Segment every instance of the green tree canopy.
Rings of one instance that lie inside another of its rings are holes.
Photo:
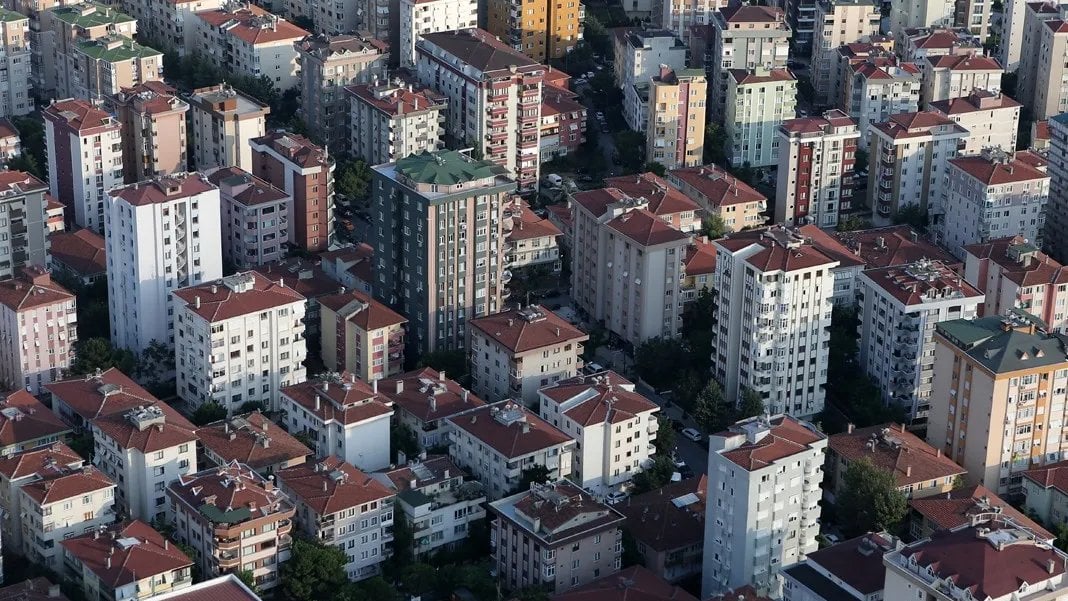
[[[721,238],[730,233],[730,229],[727,225],[725,221],[719,213],[710,213],[703,219],[702,224],[701,233],[710,239],[716,239]]]
[[[218,403],[213,401],[209,401],[200,405],[194,412],[190,419],[196,425],[201,426],[227,418],[227,409]]]
[[[908,506],[906,494],[899,490],[893,473],[876,466],[866,457],[852,462],[845,471],[836,502],[837,513],[848,536],[856,536],[871,531],[895,531],[906,516]]]
[[[710,380],[694,401],[692,412],[694,419],[702,430],[707,433],[717,432],[722,430],[732,423],[733,412],[725,397],[724,393],[719,383],[714,380]]]
[[[289,601],[317,601],[333,598],[348,580],[345,570],[347,559],[344,553],[336,547],[298,538],[294,540],[290,559],[281,565],[281,591],[283,598]]]
[[[130,376],[136,375],[137,359],[135,355],[128,350],[115,348],[110,341],[104,338],[91,338],[78,341],[75,345],[75,359],[69,371],[70,375],[83,375],[93,373],[97,370],[104,371],[113,367]]]
[[[544,465],[536,464],[523,470],[520,476],[520,480],[515,490],[519,492],[530,490],[530,485],[534,483],[543,484],[549,482],[551,478],[549,469]]]
[[[759,393],[746,387],[743,391],[738,403],[737,410],[734,420],[742,420],[765,414],[766,411],[764,402]]]
[[[673,461],[667,454],[658,454],[653,456],[651,465],[636,474],[633,479],[633,488],[631,492],[635,495],[658,489],[669,483],[675,470],[675,466]]]
[[[417,368],[429,367],[439,372],[445,372],[445,375],[464,386],[468,375],[468,364],[466,353],[462,350],[442,350],[425,353],[418,359]]]

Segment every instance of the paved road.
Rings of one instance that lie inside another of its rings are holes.
[[[698,475],[707,471],[708,451],[702,446],[684,437],[680,433],[676,433],[677,457],[685,461],[694,471]],[[639,384],[637,388],[640,393],[661,406],[661,415],[683,423],[688,427],[695,427],[695,423],[691,420],[683,420],[681,410],[676,406],[665,407],[666,401],[658,395],[649,387]]]

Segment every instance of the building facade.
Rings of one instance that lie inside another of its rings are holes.
[[[61,378],[74,360],[74,343],[78,340],[77,331],[76,298],[71,292],[52,280],[48,272],[40,267],[26,267],[16,277],[0,280],[0,376],[0,387],[9,390],[24,390],[36,395],[43,390],[43,385]]]
[[[416,44],[420,37],[428,34],[478,27],[478,6],[476,0],[399,0],[399,33],[394,52],[399,54],[399,63],[401,67],[412,69],[416,63]]]
[[[391,162],[422,152],[433,152],[444,148],[443,138],[446,106],[446,98],[428,89],[421,88],[417,90],[411,86],[383,84],[379,85],[357,85],[346,88],[349,100],[351,135],[348,145],[354,155],[362,157],[370,166]]]
[[[247,269],[285,258],[292,198],[284,191],[257,177],[237,167],[214,169],[208,176],[209,181],[219,188],[221,205],[221,229],[223,261],[237,269]]]
[[[186,171],[187,165],[187,142],[186,119],[190,104],[179,98],[175,89],[160,81],[151,81],[123,88],[109,98],[109,103],[114,106],[117,120],[121,123],[124,183],[131,184],[158,176]]]
[[[1021,236],[1010,236],[964,247],[965,257],[963,274],[968,283],[984,292],[984,300],[979,312],[981,316],[994,316],[1018,310],[1027,312],[1042,320],[1050,331],[1064,333],[1068,327],[1068,290],[1063,289],[1063,283],[1068,282],[1068,269],[1044,253],[1029,240]]]
[[[539,0],[524,2],[513,0],[490,0],[486,8],[486,21],[488,31],[506,43],[517,52],[543,63],[562,58],[576,47],[581,38],[585,11],[583,5],[578,0],[565,0],[558,2]]]
[[[795,118],[796,78],[787,70],[767,70],[762,67],[747,71],[731,70],[728,79],[725,116],[725,132],[729,141],[726,150],[733,167],[765,167],[776,165],[778,160],[779,142],[776,133],[779,127],[784,121]]]
[[[234,166],[252,172],[251,140],[265,135],[265,120],[270,108],[224,83],[219,85],[195,90],[190,98],[193,147],[193,164],[196,170],[204,170],[214,167],[227,167]]]
[[[303,136],[282,131],[278,131],[250,140],[252,164],[250,172],[285,192],[291,199],[288,239],[290,244],[310,252],[321,252],[328,248],[333,235],[334,219],[334,177],[335,161],[329,156],[327,148],[318,146]]]
[[[782,9],[778,7],[738,4],[723,7],[711,15],[710,21],[714,28],[713,63],[705,66],[709,76],[708,94],[712,117],[718,121],[723,119],[726,114],[730,69],[746,70],[764,68],[771,70],[785,70],[789,51],[791,32]]]
[[[328,369],[337,372],[349,372],[355,374],[361,381],[369,382],[398,375],[403,371],[406,319],[369,295],[357,290],[352,290],[319,298],[321,321],[321,357]]]
[[[838,224],[840,214],[853,208],[854,174],[855,153],[860,134],[856,121],[840,110],[826,111],[822,116],[787,120],[777,129],[778,159],[777,197],[775,221],[789,225],[815,224],[821,227],[833,227]]]

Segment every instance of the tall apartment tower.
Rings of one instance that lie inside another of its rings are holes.
[[[735,4],[714,13],[711,22],[715,30],[715,39],[713,57],[718,57],[708,69],[710,76],[708,95],[713,116],[721,122],[725,114],[729,72],[733,69],[754,69],[758,67],[770,69],[786,69],[791,32],[782,9],[774,7],[740,4]]]
[[[265,134],[265,120],[270,108],[224,83],[219,85],[195,90],[190,98],[193,145],[193,162],[195,169],[202,171],[210,168],[234,166],[252,172],[252,153],[250,141]]]
[[[657,4],[660,4],[660,25],[685,43],[689,43],[692,37],[697,37],[692,33],[694,27],[705,27],[710,24],[716,11],[724,9],[728,6],[729,2],[725,0],[665,0],[661,2],[650,2],[650,8],[655,20]],[[630,6],[624,5],[624,9],[630,13],[631,7],[638,7],[639,0],[629,0]]]
[[[468,320],[500,311],[505,298],[504,237],[501,224],[503,208],[515,190],[515,181],[506,175],[505,169],[489,161],[478,161],[454,150],[415,155],[373,168],[371,244],[375,252],[374,296],[408,318],[408,344],[419,351],[464,348]]]
[[[8,117],[24,115],[33,111],[34,105],[32,96],[31,69],[31,51],[29,41],[29,18],[17,12],[0,8],[0,45],[3,51],[3,56],[0,60],[0,117]]]
[[[123,89],[110,99],[122,129],[123,168],[125,183],[129,184],[159,176],[185,171],[187,167],[186,113],[190,110],[188,103],[179,98],[175,89],[160,81],[154,81]]]
[[[703,165],[704,136],[706,117],[706,99],[707,81],[703,70],[690,69],[677,72],[663,66],[659,74],[653,77],[649,88],[648,119],[646,130],[646,155],[648,160],[659,163],[668,170]]]
[[[399,54],[399,63],[401,67],[411,69],[416,66],[416,44],[420,37],[427,34],[473,28],[478,26],[478,0],[399,0],[399,28],[398,39],[390,44],[393,52]]]
[[[715,279],[719,284],[718,323],[725,324],[715,335],[712,363],[713,376],[722,383],[728,399],[737,399],[746,388],[759,393],[769,414],[784,413],[798,417],[812,417],[823,409],[831,312],[834,292],[834,269],[840,262],[820,251],[801,235],[781,225],[768,228],[737,233],[713,242],[717,253]]]
[[[907,37],[906,30],[921,28],[948,28],[954,25],[956,6],[955,0],[906,0],[895,4],[891,7],[890,24],[890,30],[895,37],[895,47],[904,48]]]
[[[41,386],[61,378],[73,359],[75,342],[77,338],[76,297],[58,283],[53,282],[48,272],[37,266],[22,268],[21,273],[12,278],[0,279],[0,351],[0,387],[9,390],[25,390],[35,395],[45,391]]]
[[[840,212],[852,209],[855,151],[860,134],[856,121],[838,109],[825,112],[822,116],[794,119],[784,122],[778,129],[778,177],[775,222],[790,225],[816,224],[821,227],[833,227],[838,224]]]
[[[788,70],[770,70],[760,67],[750,70],[729,70],[724,127],[726,138],[725,149],[732,166],[739,168],[747,165],[751,167],[767,167],[775,165],[778,160],[778,142],[776,134],[779,126],[785,121],[796,117],[797,78]]]
[[[755,417],[735,423],[727,431],[710,436],[709,445],[702,598],[750,585],[763,595],[779,598],[779,571],[803,560],[807,554],[817,550],[824,461],[827,438],[810,424],[785,415]]]
[[[74,224],[103,234],[108,191],[123,182],[123,157],[121,123],[110,115],[84,100],[69,99],[55,102],[43,110],[45,122],[50,194],[66,207],[65,214]]]
[[[871,0],[819,0],[815,5],[815,20],[820,26],[814,28],[811,59],[811,75],[816,101],[819,105],[830,106],[834,105],[837,99],[835,82],[839,68],[838,51],[840,46],[868,39],[872,36],[879,34],[881,16],[879,7]]]
[[[1050,139],[1050,148],[1047,154],[1049,161],[1047,171],[1050,176],[1049,197],[1046,211],[1045,232],[1044,238],[1045,242],[1044,250],[1062,264],[1068,264],[1068,238],[1062,234],[1068,229],[1068,113],[1063,113],[1048,120]]]
[[[154,340],[173,347],[174,335],[172,292],[181,288],[220,278],[222,274],[222,258],[219,190],[202,175],[195,173],[178,173],[112,189],[109,193],[109,208],[105,238],[108,262],[109,312],[111,316],[111,340],[117,347],[141,352]]]
[[[356,85],[345,88],[349,98],[351,139],[348,146],[353,155],[361,157],[370,165],[386,163],[424,151],[430,152],[441,149],[444,145],[442,138],[447,102],[445,97],[431,90],[422,88],[415,89],[411,86],[383,84],[379,85]]]
[[[289,243],[311,252],[320,252],[327,249],[333,232],[334,189],[333,174],[335,163],[324,148],[318,146],[303,136],[277,131],[250,141],[252,153],[252,174],[283,190],[292,198],[293,204],[290,214]]]
[[[17,274],[22,267],[32,265],[46,265],[48,248],[46,216],[48,185],[26,172],[0,170],[0,211],[6,216],[0,229],[0,279],[8,278]]]
[[[427,34],[416,45],[418,81],[448,98],[447,131],[458,143],[480,148],[487,159],[511,171],[521,192],[536,189],[540,167],[540,129],[543,79],[549,68],[512,49],[481,28],[457,31]]]
[[[551,60],[561,58],[574,49],[581,38],[584,18],[584,5],[578,0],[489,0],[487,7],[487,28],[490,33],[498,37],[516,51],[525,55],[538,62],[547,63]]]

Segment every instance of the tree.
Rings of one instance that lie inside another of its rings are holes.
[[[218,403],[213,401],[209,401],[200,405],[194,412],[191,417],[191,421],[196,425],[201,426],[227,418],[227,409]]]
[[[765,404],[759,393],[751,389],[745,388],[739,400],[736,414],[734,417],[734,421],[742,420],[757,416],[764,415],[766,411]]]
[[[265,403],[261,401],[256,401],[245,401],[239,408],[239,413],[266,412],[268,409]]]
[[[409,565],[400,570],[400,576],[399,581],[404,591],[413,596],[423,596],[433,592],[437,588],[438,582],[438,570],[433,566],[426,563],[417,562]]]
[[[869,228],[872,225],[870,221],[856,215],[848,215],[840,218],[838,223],[836,226],[836,230],[840,232],[846,232]]]
[[[666,175],[666,170],[665,166],[661,163],[656,161],[650,161],[645,164],[643,171],[646,172],[651,172],[658,176],[663,177]]]
[[[415,545],[414,532],[408,520],[407,515],[400,511],[394,511],[393,536],[394,536],[393,547],[393,554],[388,561],[388,565],[395,571],[400,569],[410,564],[414,561],[414,551]]]
[[[253,572],[250,570],[241,570],[234,573],[234,575],[254,593],[258,593],[258,589]]]
[[[115,348],[110,341],[104,338],[91,338],[78,341],[75,345],[75,359],[69,371],[69,375],[85,375],[115,367],[125,374],[135,374],[137,365],[136,357],[128,350]]]
[[[615,145],[619,163],[628,173],[636,173],[641,170],[645,163],[645,136],[641,133],[630,130],[625,130],[614,133]]]
[[[854,157],[854,173],[858,173],[862,171],[866,171],[868,169],[869,161],[869,157],[867,151],[863,149],[857,148]]]
[[[397,588],[380,576],[375,577],[359,582],[347,582],[338,593],[333,601],[399,601],[401,596]]]
[[[40,179],[46,179],[47,175],[42,170],[36,158],[31,154],[27,153],[23,153],[12,158],[7,161],[6,168],[13,171],[21,171],[26,172]]]
[[[906,495],[898,489],[895,477],[891,472],[875,466],[867,457],[852,462],[845,471],[837,498],[836,509],[844,528],[849,536],[856,536],[871,531],[894,531],[905,517],[908,508]]]
[[[551,477],[549,470],[545,465],[537,464],[522,470],[519,482],[515,490],[517,492],[529,491],[531,484],[535,483],[540,484],[544,484],[550,481]]]
[[[391,427],[390,439],[391,447],[391,456],[400,464],[398,452],[403,452],[406,458],[410,459],[418,455],[420,449],[416,434],[407,426],[398,422]]]
[[[27,157],[23,162],[22,170],[28,171],[46,182],[48,177],[47,166],[47,156],[45,126],[42,119],[30,116],[23,116],[12,119],[13,123],[18,131],[22,150],[22,156]],[[30,166],[36,166],[36,171],[31,170]],[[12,165],[10,169],[16,169]]]
[[[671,477],[675,471],[674,461],[669,456],[660,454],[652,456],[652,463],[646,468],[636,474],[633,479],[633,487],[631,494],[636,495],[653,490],[659,489],[671,481]]]
[[[518,601],[549,601],[549,596],[547,591],[544,587],[538,586],[530,586],[518,590],[513,593],[512,598]]]
[[[74,435],[68,443],[68,446],[77,454],[88,461],[92,461],[95,451],[95,441],[91,429],[87,429],[81,433]]]
[[[900,225],[908,225],[922,233],[926,232],[929,222],[927,212],[922,209],[918,204],[908,204],[903,207],[899,208],[893,217],[893,223]]]
[[[657,453],[662,454],[670,455],[675,448],[677,438],[675,430],[671,426],[670,419],[658,415],[657,420],[658,426],[654,446],[656,447]]]
[[[348,579],[345,570],[347,559],[346,554],[336,547],[298,538],[294,540],[290,559],[281,566],[281,591],[284,599],[291,601],[318,601],[333,597]]]
[[[172,375],[175,370],[175,356],[173,350],[157,340],[152,340],[139,357],[137,364],[137,376],[149,392],[160,398],[168,398],[176,393],[174,377],[164,380],[163,377]]]
[[[335,179],[335,188],[338,193],[346,198],[359,203],[364,203],[369,196],[371,179],[371,171],[367,164],[362,160],[357,159],[346,163],[338,170]]]
[[[722,431],[730,423],[732,412],[726,401],[723,391],[718,382],[712,379],[708,383],[695,400],[692,412],[694,419],[702,430],[707,433]]]
[[[701,234],[713,240],[721,238],[730,233],[730,229],[720,214],[716,213],[710,213],[702,222]]]
[[[677,375],[689,365],[690,359],[690,353],[683,340],[675,338],[654,337],[641,344],[635,351],[635,361],[634,366],[641,379],[657,390],[668,387],[675,382]]]

